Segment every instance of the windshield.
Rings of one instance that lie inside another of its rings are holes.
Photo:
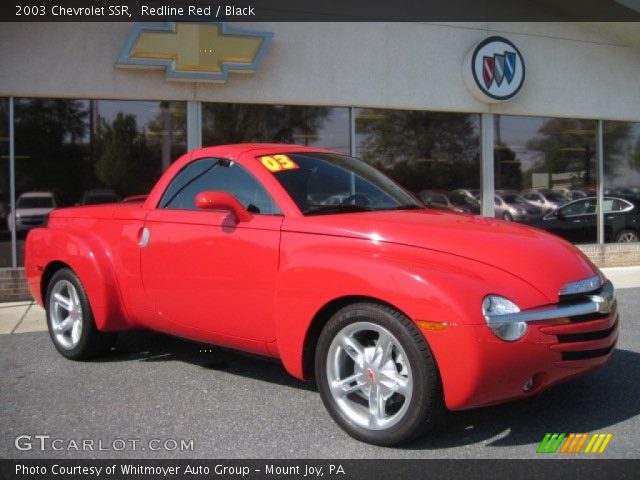
[[[402,209],[418,209],[424,207],[392,180],[368,165],[354,158],[346,156],[313,152],[263,157],[259,159],[265,167],[272,172],[275,177],[305,215],[362,211],[372,211]]]
[[[52,197],[42,197],[21,197],[16,201],[17,208],[54,208]]]

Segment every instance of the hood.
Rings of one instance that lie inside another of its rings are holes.
[[[565,283],[593,276],[599,271],[580,250],[562,239],[535,228],[485,217],[434,210],[388,211],[322,215],[286,219],[283,225],[283,231],[360,238],[376,242],[388,242],[427,249],[463,257],[496,267],[517,276],[541,292],[552,302],[558,301],[558,291]]]

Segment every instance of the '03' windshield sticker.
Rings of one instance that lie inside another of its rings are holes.
[[[271,172],[274,173],[285,170],[290,170],[300,168],[289,156],[281,154],[269,156],[264,156],[260,158],[261,164]]]

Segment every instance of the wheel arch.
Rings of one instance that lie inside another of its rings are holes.
[[[55,260],[47,264],[43,271],[40,284],[40,293],[44,303],[46,306],[46,295],[48,288],[50,282],[55,273],[64,268],[67,268],[73,271],[70,265],[66,263],[59,260]]]
[[[364,295],[345,295],[331,300],[321,307],[313,317],[307,330],[304,340],[302,358],[302,373],[305,379],[312,379],[314,375],[315,354],[318,340],[323,329],[333,315],[346,306],[358,303],[371,303],[385,306],[394,310],[408,318],[415,323],[412,318],[396,306],[378,298]],[[425,336],[425,342],[428,342]],[[418,326],[415,327],[420,330]]]
[[[82,235],[71,227],[66,230],[50,228],[32,230],[26,240],[25,270],[31,294],[46,307],[46,292],[52,277],[62,268],[69,268],[80,280],[89,300],[98,329],[102,331],[114,331],[129,328],[126,312],[121,299],[118,283],[108,246],[96,234]]]
[[[626,225],[624,226],[619,228],[615,230],[612,234],[611,242],[618,243],[618,238],[623,232],[628,231],[635,233],[638,236],[640,236],[640,228],[634,225]]]

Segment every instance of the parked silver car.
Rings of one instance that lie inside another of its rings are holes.
[[[543,215],[557,208],[567,202],[567,197],[555,191],[547,189],[539,189],[535,190],[530,190],[522,193],[522,197],[529,203],[541,209]]]
[[[26,231],[43,225],[49,213],[58,206],[55,196],[52,192],[42,191],[44,192],[27,192],[20,195],[16,201],[15,226],[11,214],[8,218],[8,225],[10,231],[15,228],[16,232]]]
[[[494,198],[495,217],[508,221],[514,221],[526,223],[538,220],[541,216],[542,212],[540,208],[530,204],[520,195],[516,192],[506,191],[496,191]]]

